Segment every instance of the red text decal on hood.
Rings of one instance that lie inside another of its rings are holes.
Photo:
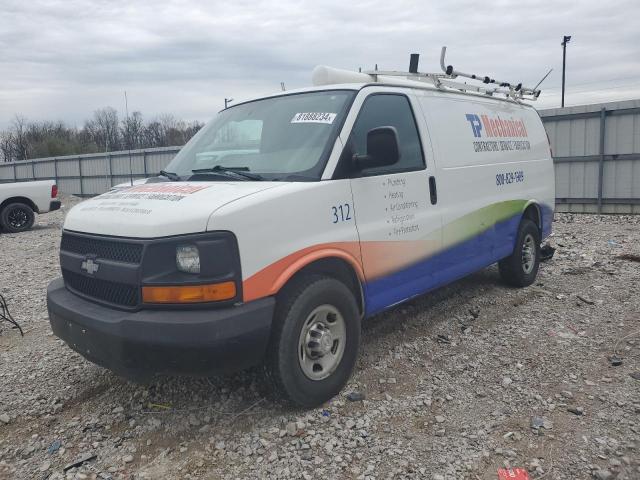
[[[126,189],[127,193],[132,193],[136,192],[143,193],[170,193],[187,195],[209,188],[210,185],[178,185],[147,184],[136,186]]]

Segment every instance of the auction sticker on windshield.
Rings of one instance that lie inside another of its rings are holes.
[[[292,119],[290,123],[317,123],[332,124],[337,114],[335,113],[311,112],[307,112],[305,113],[296,113]]]

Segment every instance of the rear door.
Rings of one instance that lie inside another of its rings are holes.
[[[367,169],[351,176],[355,218],[360,241],[363,265],[366,281],[365,291],[367,314],[371,314],[428,290],[433,283],[433,270],[430,258],[441,246],[441,221],[435,197],[432,205],[428,180],[433,168],[424,154],[432,151],[426,134],[420,134],[411,96],[404,93],[392,93],[384,90],[367,93],[346,144],[347,159],[351,158],[352,154],[365,154],[367,133],[374,128],[385,126],[395,127],[398,133],[401,159],[394,165]]]

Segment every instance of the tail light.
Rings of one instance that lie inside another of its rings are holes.
[[[51,188],[51,198],[56,198],[58,194],[58,188],[56,184],[53,184]]]

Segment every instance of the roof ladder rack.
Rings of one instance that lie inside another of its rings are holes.
[[[418,72],[418,54],[411,54],[410,68],[408,72],[396,71],[384,71],[378,70],[361,72],[373,76],[378,82],[378,77],[401,77],[409,80],[427,82],[438,88],[447,88],[465,92],[473,92],[491,96],[499,94],[518,102],[524,100],[536,101],[542,91],[526,87],[521,83],[513,84],[509,82],[499,81],[487,76],[471,74],[455,70],[451,65],[445,66],[446,45],[441,49],[440,64],[444,73],[426,73]],[[454,80],[459,77],[465,77],[482,83],[480,86]]]
[[[464,77],[480,81],[484,84],[496,84],[499,88],[494,89],[492,93],[501,93],[515,100],[527,99],[536,101],[542,90],[537,90],[523,86],[522,83],[513,84],[509,82],[500,81],[489,77],[461,72],[454,69],[452,65],[445,66],[446,45],[441,48],[440,64],[442,69],[449,78]]]

